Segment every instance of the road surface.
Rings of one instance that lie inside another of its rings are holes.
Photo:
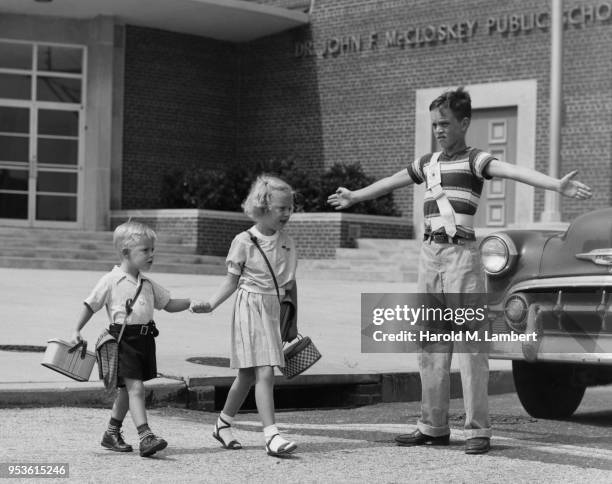
[[[70,466],[70,479],[57,482],[158,482],[162,483],[203,482],[437,482],[504,483],[531,482],[552,483],[571,482],[612,483],[612,386],[587,389],[584,401],[573,418],[565,421],[536,420],[527,415],[513,393],[490,398],[494,435],[491,452],[486,455],[470,456],[463,453],[462,417],[462,401],[453,399],[450,419],[453,430],[450,447],[443,448],[408,448],[394,446],[393,436],[412,430],[419,407],[418,403],[395,403],[348,409],[278,412],[277,419],[279,427],[300,445],[298,451],[292,458],[280,459],[265,455],[257,414],[239,414],[236,434],[246,448],[240,451],[224,451],[210,435],[215,414],[175,408],[157,408],[149,412],[151,428],[169,441],[169,447],[152,458],[141,458],[138,453],[118,454],[100,448],[99,442],[108,418],[108,410],[81,408],[0,409],[1,430],[0,463],[34,463],[67,462]],[[128,443],[137,444],[137,437],[131,422],[126,421],[125,436]]]

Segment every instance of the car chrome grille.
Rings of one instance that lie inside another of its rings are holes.
[[[612,288],[558,288],[554,290],[525,292],[530,304],[540,304],[543,329],[545,333],[598,334],[612,334]]]

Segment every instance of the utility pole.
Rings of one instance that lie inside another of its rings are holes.
[[[551,0],[551,58],[550,81],[550,134],[549,157],[549,176],[559,179],[559,172],[561,145],[562,103],[562,89],[563,15],[563,0]],[[545,193],[544,210],[541,215],[541,222],[561,222],[560,203],[560,193],[548,190]]]

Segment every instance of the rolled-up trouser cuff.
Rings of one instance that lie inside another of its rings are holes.
[[[428,425],[424,423],[419,419],[417,422],[417,429],[422,433],[428,436],[435,437],[439,437],[451,434],[450,433],[450,428],[448,425],[439,427],[435,427]]]
[[[463,433],[464,433],[466,439],[483,437],[490,438],[491,438],[492,434],[492,429],[490,428],[482,428],[480,429],[464,429]]]

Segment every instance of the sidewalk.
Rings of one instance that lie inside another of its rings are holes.
[[[414,373],[418,371],[416,354],[362,354],[360,344],[360,298],[362,292],[409,292],[415,290],[414,283],[402,283],[299,280],[299,328],[301,333],[312,338],[324,357],[303,375],[311,375],[301,381],[339,383],[350,376]],[[98,272],[24,269],[1,269],[0,274],[2,345],[45,345],[50,338],[69,339],[83,300],[102,274]],[[161,334],[157,339],[158,371],[167,378],[153,380],[154,385],[171,388],[197,381],[199,387],[212,377],[229,381],[236,371],[226,368],[196,364],[186,361],[189,357],[210,357],[229,358],[229,337],[232,302],[231,298],[210,315],[194,315],[187,312],[175,314],[156,312],[156,322]],[[4,404],[2,395],[20,389],[100,389],[95,366],[90,383],[77,383],[40,365],[43,353],[25,353],[0,351],[0,406]],[[223,277],[176,274],[152,273],[151,277],[171,291],[173,296],[204,299],[214,291]],[[95,314],[82,333],[92,347],[106,323],[107,313],[103,310]],[[490,360],[491,370],[507,373],[511,362]]]

